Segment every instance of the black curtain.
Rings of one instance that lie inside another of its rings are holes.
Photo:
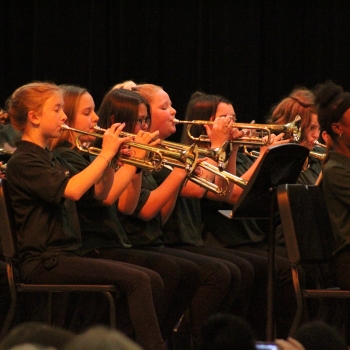
[[[34,80],[48,80],[60,84],[65,83],[81,85],[89,89],[98,107],[106,91],[116,83],[131,79],[137,82],[147,82],[161,85],[170,95],[180,120],[183,115],[190,95],[196,90],[223,95],[232,100],[239,122],[263,122],[271,107],[298,85],[311,88],[316,84],[330,78],[350,90],[350,68],[348,61],[350,50],[350,7],[348,1],[337,0],[313,1],[297,0],[293,1],[225,0],[190,0],[184,1],[162,0],[0,0],[0,42],[2,51],[0,57],[0,106],[5,105],[5,99],[19,86]]]

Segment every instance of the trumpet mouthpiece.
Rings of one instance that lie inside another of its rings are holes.
[[[326,148],[326,145],[323,144],[316,140],[314,141],[314,145],[321,147]]]

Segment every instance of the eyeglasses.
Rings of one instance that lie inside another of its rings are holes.
[[[222,115],[218,116],[218,118],[225,117],[230,117],[234,123],[236,120],[237,119],[235,114],[231,115]]]
[[[137,121],[139,123],[140,123],[141,128],[144,128],[145,126],[150,124],[150,117],[147,116],[147,117],[142,118]]]

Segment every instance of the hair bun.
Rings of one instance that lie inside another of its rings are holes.
[[[8,113],[6,112],[8,111],[6,111],[1,108],[0,109],[0,124],[5,125],[6,125],[10,123],[10,117]]]
[[[316,104],[322,107],[324,107],[334,102],[343,94],[343,90],[342,86],[335,84],[333,81],[329,80],[323,84],[319,84],[314,88],[315,100]]]

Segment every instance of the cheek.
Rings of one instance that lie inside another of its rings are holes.
[[[141,128],[138,122],[135,127],[133,132],[135,133],[133,134],[137,134],[141,129]]]
[[[88,118],[77,118],[75,122],[76,128],[79,129],[84,130],[88,130],[90,127],[90,119]]]

